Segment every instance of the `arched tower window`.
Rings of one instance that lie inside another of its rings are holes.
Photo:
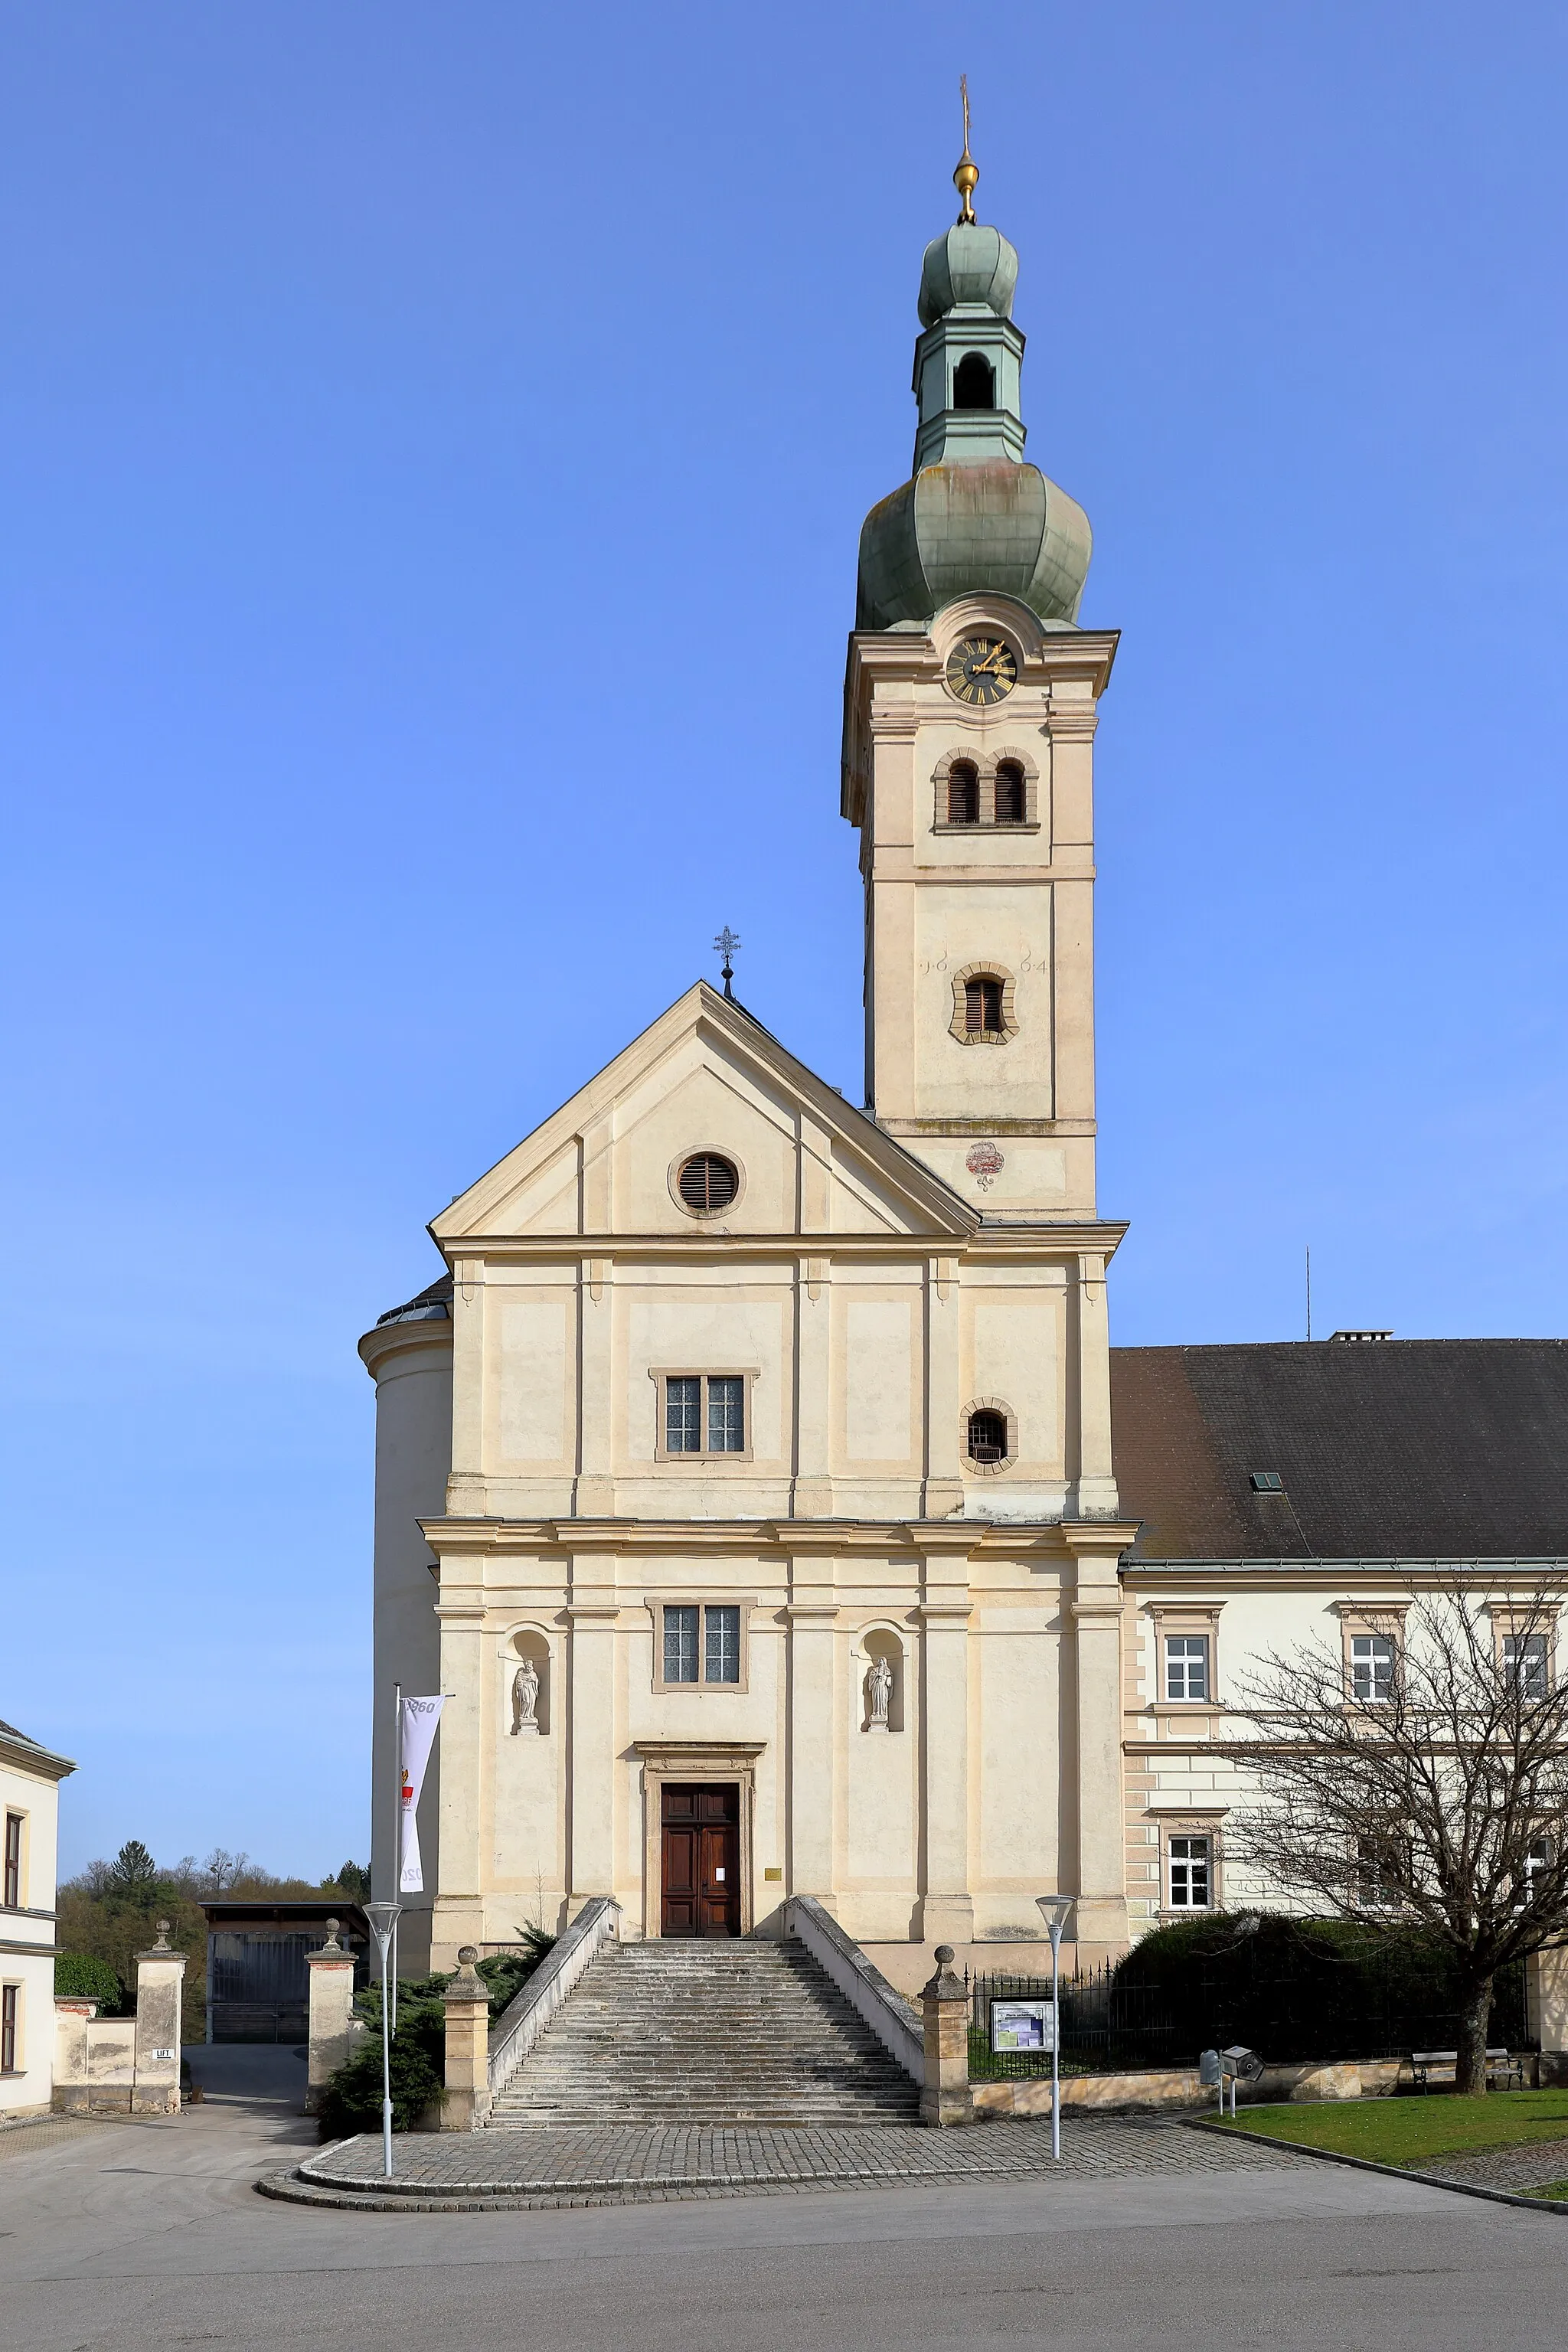
[[[995,824],[1016,825],[1026,823],[1026,779],[1021,764],[1011,761],[1005,761],[998,764],[995,780]]]
[[[956,824],[976,824],[979,820],[979,781],[976,767],[966,761],[953,763],[949,774],[947,799],[947,822]]]
[[[1002,1036],[1003,1033],[1003,983],[995,976],[981,975],[965,982],[964,999],[965,1031],[971,1036]]]
[[[979,1464],[996,1464],[1006,1459],[1008,1449],[1008,1430],[1005,1415],[994,1410],[980,1409],[969,1414],[967,1428],[967,1450],[970,1460]]]
[[[982,353],[972,352],[964,355],[955,370],[953,381],[953,405],[956,410],[988,411],[994,409],[994,380],[992,367]]]

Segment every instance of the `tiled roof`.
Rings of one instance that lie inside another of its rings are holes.
[[[1282,1343],[1111,1349],[1113,1451],[1123,1514],[1143,1521],[1133,1559],[1568,1559],[1568,1340],[1522,1339]],[[1253,1472],[1278,1472],[1281,1492],[1255,1491]]]

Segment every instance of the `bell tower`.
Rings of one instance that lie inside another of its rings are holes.
[[[868,515],[860,540],[857,625],[848,644],[841,810],[859,830],[866,902],[867,1097],[879,1120],[989,1218],[1032,1223],[1095,1215],[1092,925],[1092,749],[1099,698],[1109,679],[1117,637],[1077,622],[1092,541],[1084,510],[1026,457],[1020,383],[1025,338],[1011,318],[1018,255],[1000,231],[976,221],[971,200],[978,176],[966,141],[954,178],[963,199],[959,221],[925,250],[913,381],[918,411],[913,474]]]

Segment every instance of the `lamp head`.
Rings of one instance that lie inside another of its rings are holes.
[[[403,1906],[395,1901],[367,1902],[363,1907],[375,1937],[380,1956],[384,1960],[394,1927]]]
[[[1054,1946],[1058,1944],[1075,1897],[1067,1895],[1056,1894],[1038,1896],[1036,1903],[1042,1914]]]

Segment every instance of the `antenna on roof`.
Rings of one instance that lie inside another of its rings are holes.
[[[737,936],[733,935],[726,925],[715,939],[713,944],[714,951],[720,953],[723,959],[721,974],[724,998],[733,1002],[731,961],[733,953],[740,949],[742,943]]]
[[[1310,1244],[1306,1244],[1305,1253],[1306,1287],[1306,1339],[1310,1342],[1311,1339],[1311,1292],[1310,1251]]]

